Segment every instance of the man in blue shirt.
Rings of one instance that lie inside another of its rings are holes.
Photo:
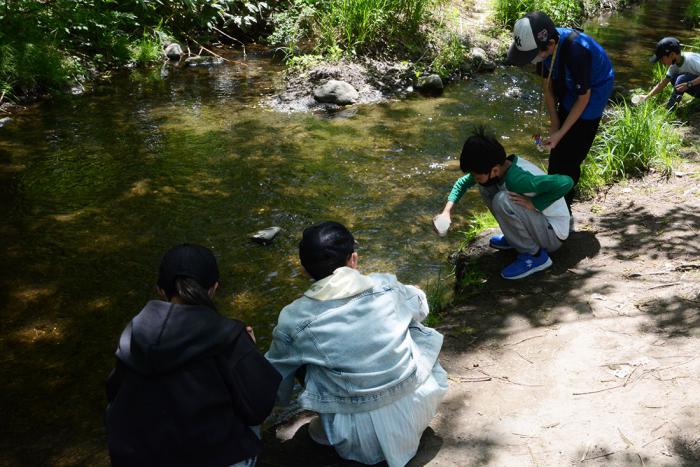
[[[612,65],[604,49],[590,36],[571,28],[557,28],[545,13],[535,12],[527,14],[516,22],[514,28],[514,41],[508,53],[508,60],[511,64],[522,66],[528,63],[537,64],[538,70],[544,79],[544,97],[550,119],[550,134],[543,144],[550,150],[548,173],[569,175],[577,184],[581,171],[580,166],[585,159],[595,137],[604,108],[613,90],[614,74]],[[570,209],[573,196],[573,189],[564,197]]]

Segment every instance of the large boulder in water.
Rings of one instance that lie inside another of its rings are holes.
[[[180,45],[176,43],[170,43],[165,49],[165,53],[166,57],[170,60],[179,60],[183,53],[183,51]]]
[[[344,81],[330,80],[328,82],[315,88],[313,92],[314,99],[318,102],[325,103],[331,103],[341,105],[345,105],[354,104],[359,98],[359,93],[352,85]]]
[[[443,82],[439,75],[435,74],[419,77],[416,83],[416,89],[424,94],[433,95],[438,95],[442,93],[444,88]]]
[[[469,51],[470,60],[473,66],[476,71],[495,71],[496,65],[488,56],[484,49],[478,47],[474,47]]]

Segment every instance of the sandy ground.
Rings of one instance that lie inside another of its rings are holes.
[[[595,199],[575,205],[576,231],[559,251],[553,254],[554,266],[549,270],[515,283],[501,279],[497,273],[513,259],[513,252],[497,252],[486,247],[488,234],[479,239],[468,254],[487,278],[480,291],[466,290],[459,298],[462,304],[452,309],[438,328],[446,335],[441,359],[450,376],[450,389],[439,412],[424,435],[419,452],[410,465],[447,466],[493,465],[498,466],[608,465],[653,466],[700,465],[700,205],[700,162],[692,152],[669,180],[653,174],[641,180],[616,185]],[[330,448],[316,447],[305,432],[309,416],[301,416],[268,432],[267,450],[259,466],[303,465],[356,465],[339,459]]]

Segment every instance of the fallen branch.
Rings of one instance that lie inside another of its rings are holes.
[[[647,290],[651,290],[661,288],[669,287],[681,284],[681,282],[675,282],[671,283],[667,283],[660,285],[648,288]]]
[[[227,62],[244,66],[248,66],[245,63],[228,59],[210,50],[203,46],[190,36],[186,34],[186,37],[193,41],[194,43],[200,47],[200,53],[202,49],[203,50]]]
[[[512,381],[509,377],[505,376],[501,377],[502,376],[494,376],[487,373],[482,370],[479,370],[481,373],[491,378],[492,378],[513,384],[522,386],[531,387],[541,387],[544,385],[536,385],[524,383],[520,383],[515,381]]]
[[[241,41],[229,35],[215,27],[212,26],[212,29],[218,32],[224,36],[236,42],[237,42],[242,45],[243,55],[244,59],[248,58],[247,57],[245,46],[245,44]]]
[[[517,342],[510,344],[512,343],[504,344],[507,346],[512,346],[517,345],[523,342],[533,339],[541,337],[543,337],[547,334],[539,334],[541,335],[532,336],[521,340]]]
[[[525,357],[516,350],[514,348],[513,351],[514,352],[521,358],[527,362],[531,364],[533,364],[533,362],[527,358]]]
[[[469,378],[458,376],[448,376],[448,379],[454,381],[462,383],[481,382],[491,381],[493,379],[490,377],[481,377]]]
[[[642,444],[642,449],[643,448],[654,442],[664,438],[664,436],[660,436],[648,442],[643,445]]]
[[[617,453],[619,451],[612,451],[614,452],[610,452],[596,456],[582,459],[581,462],[589,461],[590,460],[594,460],[600,458],[607,457]]]
[[[571,393],[574,395],[585,395],[598,393],[614,389],[620,388],[624,386],[623,384],[622,384],[610,387],[592,391],[582,392],[578,392]]]

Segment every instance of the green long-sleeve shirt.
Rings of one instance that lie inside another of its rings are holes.
[[[508,156],[512,163],[502,181],[507,190],[530,197],[534,206],[540,211],[544,210],[571,190],[573,183],[571,177],[564,175],[535,174],[518,165],[520,160],[517,156]],[[456,180],[447,200],[455,203],[459,201],[466,191],[477,183],[470,173]]]

